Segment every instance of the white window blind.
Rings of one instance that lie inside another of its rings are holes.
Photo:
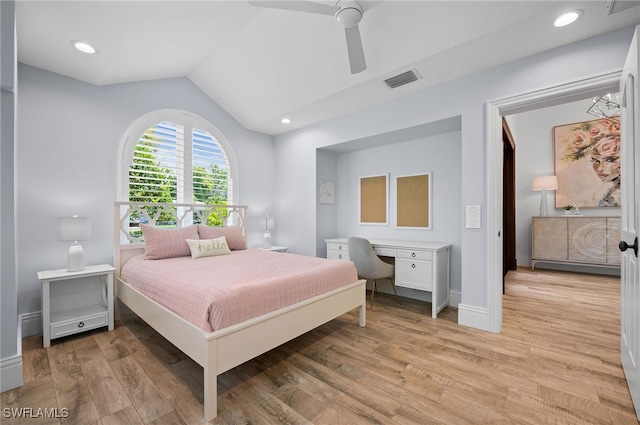
[[[230,168],[227,156],[221,145],[209,132],[173,122],[163,121],[146,130],[136,144],[129,172],[129,201],[170,203],[172,202],[185,203],[199,202],[206,203],[228,203],[232,201]]]

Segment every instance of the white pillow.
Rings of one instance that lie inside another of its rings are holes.
[[[190,249],[192,258],[195,259],[202,257],[222,255],[230,254],[231,252],[224,236],[214,239],[187,239],[186,241]]]

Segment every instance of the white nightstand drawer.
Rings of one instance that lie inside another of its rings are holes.
[[[432,252],[428,251],[407,250],[403,249],[397,249],[397,257],[400,258],[418,259],[425,260],[432,260]]]
[[[50,325],[51,339],[56,338],[88,330],[109,325],[108,316],[108,311],[105,310],[104,312],[82,317],[78,317],[72,320],[53,323]]]

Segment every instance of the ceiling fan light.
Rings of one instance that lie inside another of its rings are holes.
[[[345,28],[349,28],[359,24],[362,18],[362,11],[357,8],[353,7],[346,7],[337,11],[335,16],[336,20],[342,24]]]
[[[96,50],[93,46],[86,42],[79,40],[71,40],[71,45],[78,50],[84,53],[89,54],[95,54]]]
[[[582,16],[583,11],[578,9],[578,10],[569,11],[559,16],[554,22],[554,26],[558,27],[562,27],[570,24],[574,22]]]

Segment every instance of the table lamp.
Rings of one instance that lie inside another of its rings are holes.
[[[532,184],[532,190],[541,190],[542,192],[541,196],[540,211],[540,216],[548,216],[547,194],[547,190],[557,190],[557,180],[556,176],[539,176],[534,178]]]
[[[265,215],[264,220],[262,226],[265,231],[263,248],[267,249],[272,247],[271,239],[271,235],[270,234],[269,229],[274,227],[274,221],[273,217],[269,217],[269,215]]]
[[[59,239],[62,241],[72,241],[73,243],[70,247],[68,255],[68,271],[72,272],[84,270],[84,255],[83,250],[78,241],[89,240],[91,233],[91,222],[89,218],[85,217],[79,217],[75,215],[71,217],[63,217],[59,218],[58,225]]]

